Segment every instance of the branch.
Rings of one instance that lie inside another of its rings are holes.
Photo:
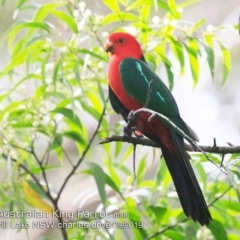
[[[101,140],[100,143],[100,144],[104,144],[112,142],[123,142],[130,143],[138,145],[148,146],[151,147],[160,148],[160,146],[151,140],[146,138],[127,137],[123,136],[112,135],[112,136],[106,138]],[[226,154],[240,153],[240,146],[211,146],[199,145],[199,149],[200,148],[205,152],[211,153]],[[196,149],[191,146],[192,145],[186,144],[185,145],[185,149],[190,152],[202,152],[198,149]]]
[[[67,176],[64,181],[61,187],[55,200],[56,205],[57,204],[60,197],[66,185],[71,177],[73,176],[77,169],[80,165],[84,159],[87,153],[91,146],[94,139],[97,134],[100,127],[106,110],[106,106],[108,101],[108,98],[106,101],[100,117],[98,123],[98,124],[88,144],[83,152],[81,157],[76,164],[77,165],[74,165],[71,171]]]

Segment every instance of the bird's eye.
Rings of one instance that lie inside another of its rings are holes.
[[[124,38],[120,38],[119,41],[120,43],[124,43],[125,41],[125,39]]]

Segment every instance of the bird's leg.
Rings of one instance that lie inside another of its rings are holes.
[[[131,137],[133,132],[134,132],[135,136],[138,137],[142,137],[141,128],[135,126],[137,119],[138,116],[134,115],[134,111],[130,111],[127,118],[128,122],[126,127],[124,127],[123,133],[124,131],[124,136],[129,137]]]
[[[124,131],[124,136],[129,137],[133,136],[132,135],[132,132],[135,131],[131,128],[133,128],[135,124],[137,119],[136,118],[134,115],[134,111],[130,111],[127,118],[127,125],[128,126],[124,127],[123,133]]]

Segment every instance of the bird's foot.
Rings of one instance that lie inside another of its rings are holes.
[[[135,136],[139,138],[143,137],[142,130],[141,128],[133,126],[133,127],[126,126],[123,130],[124,136],[129,138],[132,137],[132,133],[134,133]]]
[[[134,135],[138,138],[142,138],[143,136],[142,132],[140,130],[139,128],[139,130],[135,130],[134,133]]]
[[[133,111],[130,111],[127,118],[128,122],[132,122],[136,121],[136,117],[134,116],[134,112],[136,111],[131,110]]]
[[[127,127],[124,127],[123,131],[124,137],[126,137],[130,138],[132,136],[132,132],[133,132],[131,128],[128,127],[130,126],[125,126]]]

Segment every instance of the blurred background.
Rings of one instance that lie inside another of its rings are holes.
[[[174,82],[173,94],[180,110],[181,116],[198,135],[200,139],[200,145],[213,145],[213,138],[216,138],[217,146],[226,146],[227,141],[235,145],[240,145],[240,78],[240,35],[230,27],[228,29],[220,33],[219,37],[225,46],[230,50],[232,58],[232,68],[226,83],[222,87],[220,78],[222,73],[221,64],[221,53],[216,60],[217,65],[215,78],[213,81],[208,68],[206,58],[202,58],[200,73],[200,79],[196,88],[193,87],[190,73],[185,75],[180,79]],[[184,18],[187,21],[196,21],[203,18],[207,20],[206,24],[210,29],[220,25],[232,25],[237,24],[240,13],[240,4],[239,0],[203,0],[185,9]],[[81,205],[87,210],[95,210],[99,203],[98,193],[95,184],[94,179],[89,177],[74,176],[64,191],[60,202],[60,206],[63,210],[72,211]],[[32,16],[31,10],[16,14],[15,9],[16,0],[6,1],[5,6],[0,11],[0,32],[2,36],[7,29],[16,21],[25,20]],[[42,229],[30,229],[27,236],[25,230],[17,233],[15,229],[0,230],[0,239],[7,239],[11,240],[20,239],[26,239],[28,235],[31,240],[41,236],[42,232],[46,235],[54,237],[53,239],[60,239],[59,232],[50,231],[47,233]],[[92,11],[104,15],[109,13],[109,9],[100,0],[85,0],[86,7]],[[52,184],[57,186],[69,170],[69,163],[63,163],[67,166],[47,176]],[[9,62],[9,52],[5,43],[0,50],[0,70]],[[69,142],[65,142],[66,150],[70,155],[77,158],[77,149]],[[96,162],[100,162],[101,150],[96,140],[95,145],[94,153],[90,156],[94,156]],[[148,148],[137,146],[137,156],[141,156],[146,152],[148,152]],[[122,118],[112,113],[110,121],[113,125]],[[95,122],[93,119],[86,120],[90,123],[87,127],[90,136]],[[50,2],[54,2],[54,0],[33,0],[30,2],[39,4]],[[149,155],[149,175],[154,168],[154,164]],[[1,81],[0,85],[0,89],[9,87],[8,81]],[[163,80],[166,75],[160,65],[159,74]],[[106,37],[105,31],[101,36],[103,44]],[[41,154],[41,142],[36,148]],[[132,168],[132,162],[130,156],[128,166]],[[174,66],[174,58],[170,54],[169,59],[172,60]],[[161,16],[161,11],[152,16],[158,14]],[[209,168],[215,168],[212,164]],[[158,152],[156,158],[160,157]],[[54,158],[50,160],[54,163]],[[112,29],[106,29],[107,32]],[[106,71],[107,75],[107,68],[105,65]]]

